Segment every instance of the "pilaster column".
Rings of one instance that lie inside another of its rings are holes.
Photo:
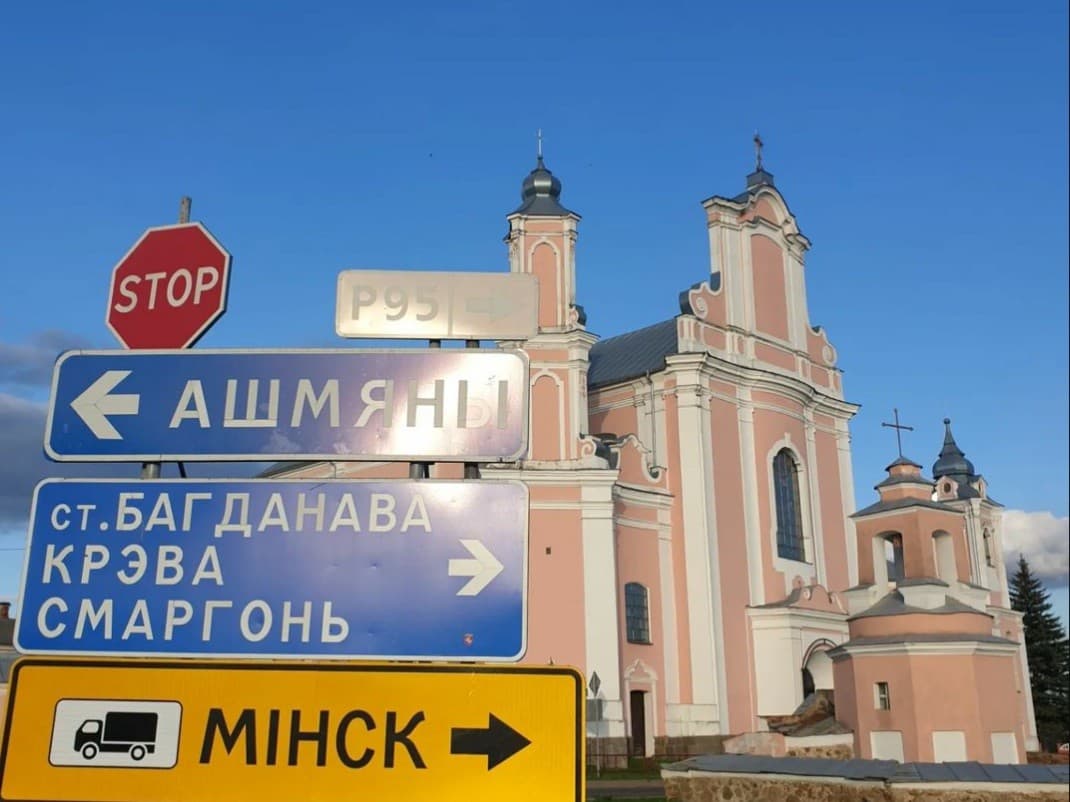
[[[603,737],[623,737],[625,733],[620,683],[621,670],[619,644],[620,629],[612,497],[613,476],[605,482],[584,483],[581,488],[581,509],[583,541],[584,623],[587,679],[596,670],[601,680],[600,696],[604,697],[603,719],[596,734],[589,728],[588,735]]]
[[[807,407],[804,411],[804,421],[806,448],[806,470],[811,520],[810,524],[813,537],[814,552],[812,556],[816,582],[827,588],[827,576],[824,546],[822,508],[821,503],[817,452],[815,438],[815,427],[812,410]]]
[[[758,495],[758,462],[756,453],[754,429],[754,411],[749,388],[739,387],[737,411],[743,496],[743,503],[748,571],[749,605],[754,606],[765,604],[764,571],[761,548],[761,538],[765,536],[760,530],[760,513]]]
[[[712,466],[712,443],[708,395],[696,370],[678,374],[677,394],[678,426],[680,441],[680,464],[687,467],[680,477],[686,563],[685,568],[689,615],[690,655],[693,704],[706,707],[710,725],[718,732],[726,731],[725,709],[719,697],[719,688],[724,687],[723,634],[721,624],[719,562],[714,504],[715,493]],[[696,732],[692,734],[717,734]]]

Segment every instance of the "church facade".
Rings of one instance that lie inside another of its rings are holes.
[[[845,399],[836,350],[823,330],[809,323],[805,281],[806,239],[769,173],[759,164],[741,194],[703,201],[710,249],[709,277],[681,293],[675,318],[601,341],[589,331],[576,295],[576,244],[580,217],[561,203],[561,184],[540,159],[523,184],[521,205],[507,217],[509,270],[535,275],[539,288],[538,335],[499,346],[524,351],[530,360],[529,454],[517,463],[480,466],[483,479],[520,479],[530,488],[527,663],[573,664],[598,681],[598,716],[589,717],[588,734],[610,749],[642,755],[696,751],[725,735],[768,731],[771,721],[790,715],[814,692],[828,692],[857,757],[1021,762],[1036,742],[1019,616],[1011,611],[1001,556],[1000,510],[964,455],[946,445],[931,480],[906,458],[892,464],[876,503],[855,514],[849,424],[858,407]],[[276,466],[275,476],[404,477],[404,464],[339,462]],[[438,464],[430,477],[461,478],[462,465]]]

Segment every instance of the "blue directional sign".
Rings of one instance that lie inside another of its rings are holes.
[[[15,637],[17,648],[24,653],[59,654],[428,659],[514,662],[525,652],[526,613],[527,489],[522,483],[505,481],[45,480],[36,487]]]
[[[338,460],[511,461],[525,454],[527,434],[527,360],[517,352],[468,349],[398,349],[392,350],[244,351],[214,350],[67,352],[57,361],[45,438],[46,455],[57,461]]]

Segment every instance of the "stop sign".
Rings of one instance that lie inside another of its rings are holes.
[[[167,348],[185,348],[190,346],[224,313],[229,279],[230,255],[199,222],[148,229],[113,270],[106,320],[108,326],[123,346],[132,349]]]

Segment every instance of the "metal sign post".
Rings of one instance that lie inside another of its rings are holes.
[[[598,694],[601,687],[601,681],[596,671],[592,671],[588,686],[592,697],[589,701],[589,709],[588,718],[595,723],[594,754],[596,777],[601,777],[601,751],[600,734],[602,715],[601,699]]]

